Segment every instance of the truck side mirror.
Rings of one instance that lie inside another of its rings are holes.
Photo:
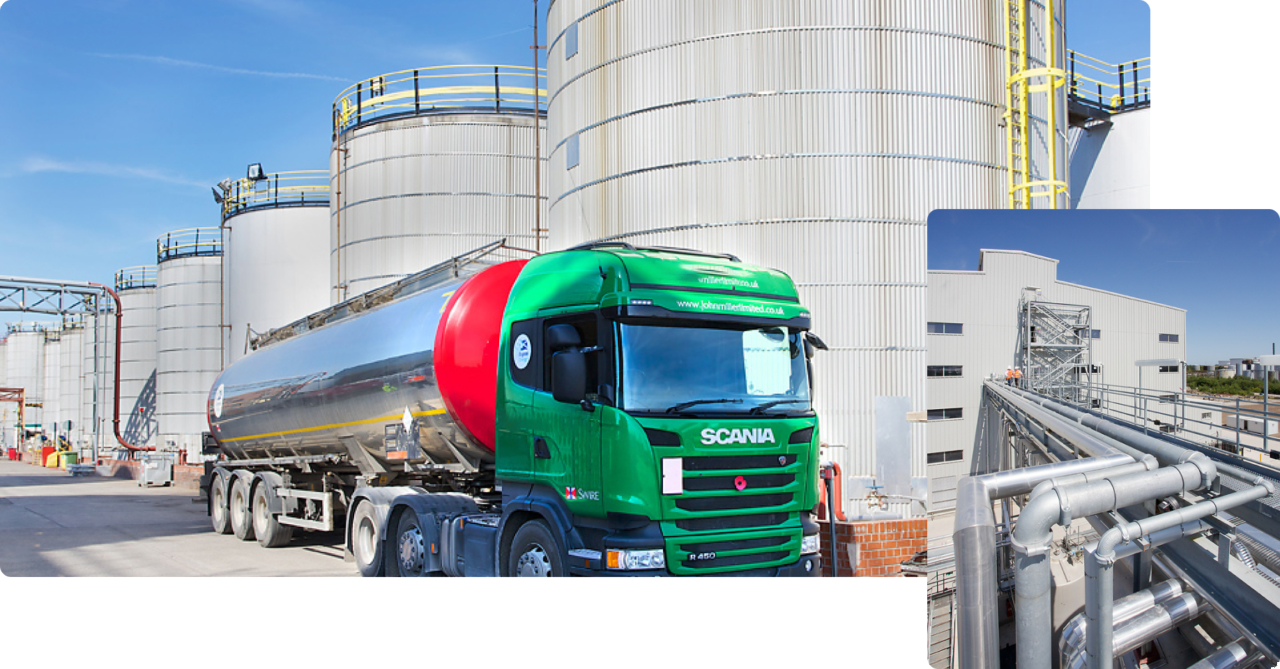
[[[556,401],[575,404],[581,403],[586,398],[587,374],[585,354],[577,349],[556,352],[552,358],[551,383],[553,396]]]
[[[812,333],[807,331],[804,333],[805,353],[807,359],[811,359],[814,355],[815,349],[822,350],[828,350],[828,346],[818,337]]]

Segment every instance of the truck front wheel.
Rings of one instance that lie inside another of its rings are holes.
[[[554,535],[543,520],[531,520],[520,527],[514,535],[509,554],[507,576],[535,577],[565,576],[566,572],[559,547]]]
[[[236,476],[230,487],[229,508],[230,523],[235,536],[243,541],[252,541],[255,537],[250,516],[248,483],[244,477]]]

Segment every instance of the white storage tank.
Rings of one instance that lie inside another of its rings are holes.
[[[816,403],[828,457],[842,464],[849,512],[854,516],[878,512],[862,505],[868,491],[850,483],[877,476],[875,415],[878,397],[907,397],[910,411],[925,412],[926,217],[935,208],[1005,208],[1008,204],[1008,152],[1003,118],[1006,102],[1005,3],[989,0],[834,3],[826,1],[702,3],[668,0],[552,0],[548,17],[548,179],[550,248],[559,249],[594,240],[616,240],[640,246],[675,246],[739,255],[743,260],[786,271],[797,282],[817,332],[831,347],[816,358]],[[918,517],[925,507],[906,498],[926,496],[925,432],[918,424],[910,429],[909,475],[894,481],[888,513]]]
[[[263,333],[329,306],[330,289],[329,244],[329,176],[325,170],[256,174],[259,178],[245,178],[232,183],[225,193],[222,204],[224,346],[223,365],[229,365],[247,354],[250,333]]]
[[[44,352],[45,336],[43,331],[37,323],[9,323],[7,342],[5,349],[7,361],[7,377],[10,388],[23,388],[25,392],[24,425],[31,428],[38,428],[44,419],[42,409],[45,356]]]
[[[539,203],[545,212],[545,182],[541,200],[535,194],[535,142],[544,142],[545,117],[535,99],[546,95],[536,88],[534,69],[508,66],[445,66],[390,73],[356,83],[340,94],[333,105],[333,149],[331,154],[330,299],[336,303],[496,240],[506,239],[511,246],[533,249],[540,245],[534,234]]]
[[[122,308],[120,359],[120,430],[125,441],[136,446],[155,446],[158,424],[156,413],[157,358],[156,321],[157,268],[153,266],[137,266],[119,270],[116,274],[115,286]]]
[[[193,460],[199,460],[202,434],[207,431],[205,412],[210,386],[221,369],[222,348],[220,332],[222,243],[219,228],[194,228],[170,233],[158,239],[156,303],[156,403],[159,435],[157,449],[183,451]]]
[[[99,456],[121,450],[115,439],[112,421],[115,374],[115,326],[114,303],[101,305],[103,309],[111,309],[84,318],[84,342],[82,346],[82,377],[83,381],[81,419],[84,427],[80,435],[80,447],[91,454],[96,452]]]
[[[82,374],[83,356],[84,330],[80,321],[68,321],[63,326],[59,348],[59,383],[60,395],[58,419],[59,434],[65,436],[72,445],[80,444],[83,431],[81,415],[83,384]],[[66,428],[69,421],[70,429]]]
[[[60,368],[61,360],[61,331],[57,328],[50,328],[44,332],[45,340],[43,350],[44,355],[42,389],[42,424],[52,446],[56,437],[64,434],[58,423],[60,418],[61,388],[60,384],[61,378]]]

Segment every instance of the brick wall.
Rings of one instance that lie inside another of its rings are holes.
[[[137,460],[125,460],[103,459],[98,467],[98,473],[104,476],[136,480],[140,477],[142,462]],[[171,484],[177,488],[198,491],[200,477],[203,473],[203,465],[174,464]]]
[[[927,545],[927,521],[923,519],[895,520],[854,522],[836,522],[836,535],[837,549],[835,553],[838,576],[855,576],[854,570],[850,562],[850,545],[857,545],[857,576],[901,576],[901,564],[917,553],[925,550]],[[830,532],[827,521],[820,521],[824,576],[830,574],[830,558],[833,554],[830,544]]]

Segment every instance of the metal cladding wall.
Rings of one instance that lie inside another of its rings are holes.
[[[963,459],[929,465],[931,492],[935,509],[954,507],[954,492],[958,477],[986,471],[986,459],[980,455],[982,381],[991,373],[1003,377],[1006,367],[1017,366],[1020,299],[1028,286],[1041,289],[1040,301],[1091,306],[1093,329],[1099,330],[1100,338],[1092,340],[1092,363],[1102,368],[1102,382],[1136,387],[1139,381],[1136,360],[1185,358],[1186,336],[1186,312],[1182,309],[1057,280],[1057,260],[1020,251],[982,250],[979,271],[929,270],[928,321],[963,324],[962,334],[928,334],[928,365],[961,366],[962,376],[927,379],[929,409],[962,408],[962,417],[928,423],[928,452],[963,451]],[[1142,375],[1143,388],[1175,391],[1181,384],[1181,375],[1148,369]],[[1160,342],[1161,334],[1179,334],[1179,343]]]
[[[323,206],[256,208],[227,218],[223,225],[223,289],[226,330],[224,337],[224,365],[229,365],[245,355],[249,329],[261,334],[329,306],[329,211]]]
[[[1002,4],[988,0],[831,3],[826,1],[699,3],[671,0],[554,0],[549,9],[548,42],[550,248],[557,249],[601,238],[729,253],[791,274],[813,316],[814,328],[832,348],[815,358],[815,402],[821,418],[821,438],[848,476],[875,476],[875,405],[877,396],[906,396],[913,411],[925,410],[926,217],[934,207],[993,208],[1005,206],[1005,148],[1001,119],[1004,103]],[[924,431],[911,427],[911,477],[925,477]],[[860,515],[866,488],[845,482],[852,513]],[[896,499],[889,512],[917,516],[923,506]]]
[[[59,379],[60,397],[58,418],[59,426],[59,434],[65,434],[72,445],[78,444],[83,433],[82,417],[81,419],[83,384],[82,374],[84,335],[83,327],[75,326],[62,329],[59,351]],[[68,432],[65,427],[69,420],[72,428]]]
[[[122,308],[120,368],[120,425],[122,437],[135,446],[154,446],[157,429],[157,287],[139,287],[118,290]]]
[[[104,450],[113,450],[116,444],[112,426],[115,373],[114,365],[115,355],[115,314],[104,314],[97,316],[86,316],[84,322],[84,334],[82,370],[83,385],[81,418],[84,428],[80,435],[82,445]]]
[[[58,434],[62,434],[62,430],[57,424],[60,417],[61,389],[60,383],[61,345],[60,332],[55,330],[45,333],[42,393],[43,397],[42,420],[47,435],[52,441],[56,429]]]
[[[7,359],[7,376],[9,387],[26,389],[25,400],[27,405],[43,403],[43,391],[45,356],[44,354],[45,336],[43,332],[11,332],[8,337],[5,352]],[[43,418],[42,408],[29,406],[24,408],[24,421],[26,425],[41,425]]]
[[[156,447],[162,450],[186,450],[189,455],[199,454],[201,434],[208,431],[205,415],[209,389],[220,371],[222,352],[220,331],[221,305],[221,255],[191,255],[162,260],[158,263],[156,298],[156,400],[159,435]]]
[[[381,120],[342,131],[331,155],[330,298],[334,304],[504,237],[512,246],[535,248],[534,132],[545,133],[545,122],[527,111],[510,113],[436,113]]]

